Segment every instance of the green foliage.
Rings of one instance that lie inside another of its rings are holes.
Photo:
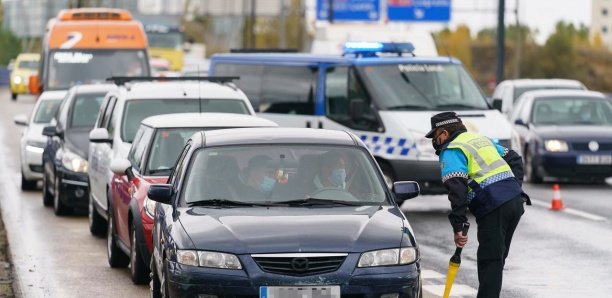
[[[21,51],[21,44],[19,38],[10,31],[4,29],[0,24],[0,65],[7,65],[11,59],[15,58]]]

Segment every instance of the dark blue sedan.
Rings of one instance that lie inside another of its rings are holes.
[[[156,202],[153,247],[151,292],[153,297],[361,297],[367,298],[422,297],[418,247],[411,228],[397,204],[418,196],[419,188],[415,182],[396,182],[392,191],[386,187],[381,171],[364,144],[348,132],[294,128],[246,128],[195,133],[184,148],[167,184],[153,184],[147,195]]]
[[[608,177],[612,176],[612,100],[600,93],[589,91],[554,90],[527,92],[520,98],[511,118],[520,137],[525,161],[525,170],[527,180],[533,183],[539,183],[546,177],[569,178],[602,182]]]

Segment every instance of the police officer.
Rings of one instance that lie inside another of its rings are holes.
[[[521,190],[523,171],[522,158],[514,151],[493,143],[490,139],[467,131],[460,118],[453,112],[444,112],[431,117],[431,131],[425,136],[432,139],[432,144],[440,161],[442,172],[442,182],[449,192],[449,198],[452,210],[448,217],[454,232],[454,241],[457,247],[462,247],[468,242],[468,237],[461,234],[462,225],[467,222],[466,212],[468,208],[475,217],[478,226],[477,237],[479,244],[477,255],[478,278],[479,282],[478,297],[499,297],[502,284],[502,273],[505,261],[508,254],[513,234],[524,211],[523,205],[525,201],[530,205],[529,197]]]

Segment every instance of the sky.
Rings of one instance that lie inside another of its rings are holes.
[[[544,43],[547,37],[554,32],[556,23],[561,20],[574,23],[576,25],[583,23],[588,26],[591,24],[591,0],[506,0],[506,7],[505,24],[514,24],[516,20],[514,12],[516,6],[516,2],[519,1],[519,21],[533,29],[538,29],[539,33],[536,37],[536,41],[540,43]],[[473,34],[485,27],[495,27],[497,22],[497,0],[451,0],[452,5],[451,20],[449,27],[454,28],[460,24],[467,24],[470,28]],[[485,10],[489,12],[467,12],[474,9],[479,10]]]

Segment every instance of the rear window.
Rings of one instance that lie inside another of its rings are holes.
[[[106,93],[88,93],[84,94],[77,94],[73,102],[71,119],[70,123],[70,127],[74,128],[78,127],[85,128],[93,128],[95,123],[102,103],[105,97]]]
[[[559,85],[561,86],[556,86],[552,85],[554,86],[539,86],[519,87],[515,88],[514,94],[513,97],[513,102],[516,103],[519,97],[526,92],[530,91],[541,90],[582,90],[584,89],[578,86],[567,86]]]
[[[45,100],[40,103],[34,117],[33,122],[36,123],[41,123],[45,124],[50,122],[56,114],[60,105],[63,100],[59,99],[57,100]]]
[[[148,117],[163,114],[183,113],[206,112],[244,114],[248,115],[250,112],[244,101],[235,99],[148,99],[144,100],[131,100],[126,103],[122,121],[121,134],[121,138],[126,142],[132,142],[141,121]]]

